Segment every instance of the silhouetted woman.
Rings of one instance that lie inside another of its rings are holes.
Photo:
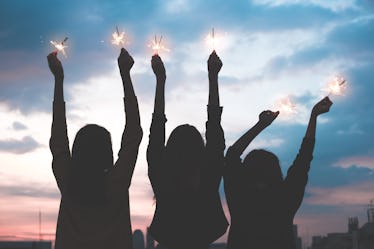
[[[208,62],[209,82],[208,120],[206,124],[206,146],[199,131],[193,126],[186,124],[174,128],[165,146],[165,127],[166,119],[164,111],[165,106],[164,97],[164,91],[166,76],[164,65],[160,57],[156,54],[152,59],[152,67],[157,79],[154,110],[147,153],[148,167],[148,173],[156,199],[156,209],[150,229],[151,234],[160,244],[163,248],[170,249],[192,248],[197,249],[209,248],[207,246],[225,233],[228,224],[223,211],[218,191],[222,174],[224,158],[223,153],[225,146],[223,131],[220,124],[222,109],[219,105],[218,82],[218,74],[222,66],[222,62],[214,51],[210,56]]]
[[[64,77],[62,65],[57,57],[57,53],[48,54],[48,62],[55,79],[52,132],[50,140],[50,147],[53,157],[52,167],[61,195],[61,200],[56,232],[55,249],[99,249],[108,248],[115,249],[132,248],[132,235],[129,211],[129,196],[128,191],[137,157],[138,149],[142,136],[137,99],[134,92],[130,76],[130,70],[134,62],[126,50],[122,49],[118,62],[124,89],[124,98],[126,118],[126,123],[122,138],[121,148],[118,154],[118,159],[114,165],[110,133],[104,128],[94,124],[86,125],[77,132],[70,155],[63,91],[63,81]]]
[[[332,102],[326,97],[319,102],[313,107],[306,133],[297,156],[287,173],[284,180],[277,156],[265,150],[254,150],[249,153],[242,162],[240,157],[249,144],[257,135],[274,121],[280,112],[263,111],[259,117],[259,121],[228,149],[226,156],[226,165],[224,179],[225,193],[231,216],[231,223],[228,240],[228,249],[291,249],[296,248],[295,239],[293,235],[293,219],[302,201],[306,184],[315,141],[316,124],[318,115],[328,112]]]

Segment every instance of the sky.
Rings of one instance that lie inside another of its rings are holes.
[[[153,193],[148,179],[145,155],[153,106],[155,79],[150,64],[152,51],[148,46],[155,34],[163,36],[163,43],[170,51],[160,51],[167,72],[166,93],[167,136],[179,124],[188,123],[194,125],[204,134],[208,94],[207,59],[213,47],[204,40],[214,26],[217,40],[215,48],[223,63],[219,77],[220,97],[223,108],[222,123],[228,148],[244,132],[257,122],[259,112],[268,109],[276,110],[278,100],[288,96],[295,104],[295,113],[288,115],[281,113],[277,120],[253,141],[249,149],[264,148],[273,152],[279,157],[284,175],[296,155],[305,131],[311,109],[316,102],[328,94],[324,89],[335,75],[341,75],[347,80],[345,93],[341,96],[330,95],[334,103],[329,113],[319,117],[314,155],[304,200],[295,218],[305,245],[311,242],[311,236],[347,231],[347,217],[358,216],[361,225],[367,222],[365,210],[370,200],[374,198],[374,98],[374,3],[370,0],[242,0],[236,1],[158,0],[132,1],[126,0],[100,1],[0,0],[0,236],[0,240],[38,239],[38,212],[42,213],[42,237],[53,241],[58,211],[60,195],[50,167],[52,158],[48,145],[50,133],[53,92],[53,78],[48,68],[46,57],[53,49],[49,41],[60,41],[67,37],[67,59],[60,55],[65,74],[65,96],[70,146],[78,129],[88,123],[96,123],[105,127],[111,132],[114,152],[118,151],[125,117],[123,113],[122,88],[117,62],[120,48],[111,44],[111,35],[117,26],[126,33],[128,40],[126,47],[135,60],[131,75],[139,103],[144,134],[130,190],[131,217],[133,229],[145,230],[151,221],[154,209]],[[221,185],[222,201],[229,219],[224,193]],[[225,234],[219,241],[227,240]]]

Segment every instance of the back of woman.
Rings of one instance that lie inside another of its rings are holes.
[[[128,189],[130,184],[138,153],[138,149],[142,138],[138,105],[130,77],[130,70],[134,62],[126,50],[122,49],[118,61],[123,83],[125,98],[124,104],[126,116],[126,124],[122,137],[121,146],[116,163],[113,166],[113,158],[110,134],[106,129],[97,125],[87,125],[79,130],[75,138],[71,154],[69,147],[69,141],[67,132],[66,115],[63,91],[63,83],[64,75],[61,63],[57,58],[57,53],[51,53],[48,57],[49,66],[55,78],[55,83],[53,107],[53,118],[50,142],[50,148],[53,156],[52,167],[55,178],[61,194],[61,199],[56,231],[55,249],[95,249],[110,248],[114,249],[127,248],[132,248],[132,236],[129,207]]]
[[[216,240],[226,232],[227,222],[222,207],[218,191],[220,181],[222,176],[224,143],[223,131],[220,124],[222,109],[219,105],[217,76],[219,70],[222,65],[217,55],[213,53],[210,58],[208,65],[217,69],[210,79],[210,95],[208,107],[208,120],[206,124],[206,146],[201,135],[195,127],[186,124],[179,126],[173,130],[165,145],[165,126],[166,120],[165,111],[164,91],[166,76],[165,69],[160,57],[156,54],[152,59],[152,67],[157,78],[155,104],[150,133],[149,145],[147,151],[148,173],[156,199],[156,210],[150,228],[151,235],[164,247],[168,249],[183,248],[208,248],[209,244]]]

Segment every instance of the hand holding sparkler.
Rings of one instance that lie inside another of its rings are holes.
[[[279,111],[274,112],[269,110],[267,110],[262,112],[261,112],[259,116],[259,120],[258,122],[260,126],[264,128],[268,126],[278,117],[279,113]]]
[[[62,79],[64,78],[64,74],[62,65],[60,61],[57,57],[57,51],[50,53],[47,57],[49,67],[52,73],[56,79]]]
[[[153,51],[155,55],[158,55],[161,50],[168,52],[170,51],[170,50],[162,45],[161,44],[163,37],[164,36],[160,36],[159,40],[158,38],[157,40],[157,36],[155,35],[154,39],[151,44],[148,45],[148,47],[152,48]]]
[[[112,39],[113,38],[111,42],[112,42],[112,44],[123,47],[125,46],[126,42],[125,32],[119,32],[118,26],[116,26],[116,33],[115,31],[112,35]]]
[[[118,64],[120,71],[121,75],[128,74],[130,73],[130,70],[134,64],[134,61],[130,54],[128,53],[126,49],[122,48],[121,51],[121,52],[118,58]]]
[[[65,51],[65,47],[66,49],[67,47],[68,46],[64,45],[68,39],[68,37],[64,37],[66,38],[61,42],[50,41],[50,43],[57,49],[53,52],[56,52],[56,55],[59,50],[66,58],[67,56]]]
[[[329,98],[330,97],[325,97],[314,106],[312,110],[312,116],[317,116],[321,114],[326,113],[328,112],[330,108],[333,103]]]
[[[335,76],[334,79],[327,84],[326,88],[322,89],[328,93],[327,97],[328,96],[332,95],[343,95],[346,88],[346,81],[343,77],[339,76]]]
[[[287,96],[283,98],[277,101],[277,102],[275,105],[275,109],[278,109],[282,115],[284,117],[289,116],[293,114],[297,113],[296,106],[291,100],[289,96]]]
[[[307,131],[306,129],[305,137],[309,139],[313,139],[315,138],[317,122],[317,118],[320,114],[327,113],[329,110],[332,104],[333,104],[329,98],[330,97],[325,97],[314,106],[311,112],[310,118],[308,124]]]
[[[158,83],[160,79],[162,83],[163,82],[166,80],[166,73],[164,65],[162,60],[160,56],[156,54],[157,55],[153,55],[152,58],[151,63],[154,74],[155,74],[158,81],[157,81]]]
[[[217,76],[222,67],[222,62],[219,57],[214,50],[209,57],[207,64],[208,64],[208,68],[209,76]]]

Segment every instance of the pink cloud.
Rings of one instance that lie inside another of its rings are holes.
[[[335,163],[334,162],[333,166],[345,168],[348,168],[352,166],[364,167],[372,169],[374,169],[374,157],[370,156],[353,156],[349,157],[346,157],[341,159]]]
[[[34,60],[31,54],[21,51],[4,51],[0,53],[0,58],[7,58],[7,65],[10,65],[6,68],[1,68],[0,70],[1,80],[4,85],[8,82],[12,82],[12,84],[20,84],[20,81],[22,84],[27,83],[30,77],[39,77],[48,74],[48,70],[39,66],[34,63],[28,63]],[[23,64],[19,62],[21,62],[26,62]]]
[[[306,191],[312,196],[305,198],[305,202],[308,204],[315,205],[338,206],[353,205],[360,205],[364,206],[372,199],[374,199],[374,182],[365,182],[357,184],[351,185],[332,188],[324,188],[318,187],[310,188]]]

